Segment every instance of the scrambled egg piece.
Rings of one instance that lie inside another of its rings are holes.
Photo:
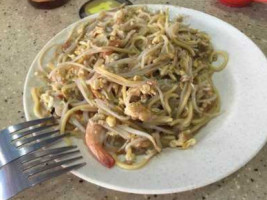
[[[134,119],[138,119],[142,121],[147,121],[151,118],[151,114],[152,115],[150,110],[143,105],[142,106],[141,102],[132,102],[134,103],[129,103],[125,108],[125,114],[130,116]]]
[[[50,96],[48,92],[44,92],[46,93],[43,93],[40,97],[42,103],[43,103],[47,110],[51,111],[53,107],[54,103],[54,98],[51,96]]]

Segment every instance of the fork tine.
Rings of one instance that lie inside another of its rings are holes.
[[[79,153],[80,151],[78,150],[74,150],[76,151],[72,151],[64,153],[58,154],[51,156],[41,159],[39,159],[29,163],[29,165],[26,165],[24,168],[23,166],[23,171],[27,170],[36,166],[44,163],[47,162],[54,160],[58,158],[62,158],[68,156]]]
[[[41,150],[43,151],[38,151],[25,155],[24,156],[20,158],[21,163],[23,164],[30,161],[34,160],[38,158],[52,154],[57,154],[61,153],[77,148],[77,146],[66,146],[68,147],[63,147],[51,149]]]
[[[42,126],[32,129],[22,132],[18,133],[15,133],[11,135],[12,140],[15,140],[30,134],[37,132],[39,132],[54,126],[59,124],[51,124],[53,125],[43,126]]]
[[[12,133],[28,127],[36,125],[44,122],[49,121],[56,118],[52,117],[54,116],[50,117],[39,119],[29,121],[10,126],[5,129],[4,129],[0,132],[5,132]]]
[[[14,145],[17,147],[18,147],[27,143],[33,142],[34,141],[38,141],[36,140],[44,138],[50,136],[51,136],[59,132],[59,130],[52,130],[54,131],[50,131],[42,134],[38,134],[38,135],[26,138],[16,141]]]
[[[20,150],[22,154],[23,155],[24,155],[33,151],[35,151],[43,147],[50,145],[54,143],[62,138],[71,135],[68,133],[60,135],[44,140],[43,140],[37,143],[33,144],[29,146],[20,148]]]
[[[86,163],[81,163],[79,164],[74,165],[64,168],[62,168],[52,172],[48,172],[46,173],[35,177],[30,180],[31,185],[33,186],[37,184],[45,181],[55,177],[59,176],[72,170],[77,169],[86,165]]]
[[[31,176],[41,172],[45,171],[49,169],[55,168],[64,164],[70,163],[78,160],[84,158],[81,156],[80,156],[73,158],[64,160],[57,162],[54,163],[49,165],[46,165],[42,167],[38,168],[29,169],[24,173],[27,174],[29,176]]]

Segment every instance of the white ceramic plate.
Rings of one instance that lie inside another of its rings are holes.
[[[71,172],[77,176],[88,181],[107,188],[126,192],[148,194],[158,194],[179,192],[201,187],[215,182],[227,176],[236,171],[243,166],[251,159],[255,156],[265,143],[267,138],[267,108],[266,104],[267,94],[267,62],[265,56],[251,40],[234,27],[214,17],[201,12],[185,8],[166,5],[146,5],[152,10],[157,10],[169,8],[170,12],[171,18],[181,14],[187,16],[186,20],[190,23],[192,27],[205,31],[209,34],[216,49],[225,50],[230,54],[230,60],[228,66],[224,71],[215,75],[214,80],[222,99],[222,114],[210,122],[206,127],[201,130],[197,136],[198,144],[192,148],[184,151],[172,149],[166,149],[159,155],[152,159],[147,166],[139,170],[131,171],[123,170],[117,167],[110,169],[104,167],[94,159],[87,149],[82,140],[74,140],[74,143],[78,145],[87,163],[84,168]],[[28,73],[25,84],[24,93],[24,109],[28,120],[34,118],[32,110],[32,102],[30,92],[30,88],[39,84],[36,80],[33,75],[37,68],[37,60],[39,53],[33,63]],[[69,31],[71,26],[63,30],[47,43],[41,52],[49,46],[55,43],[63,42]]]

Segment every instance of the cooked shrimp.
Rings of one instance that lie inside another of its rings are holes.
[[[89,121],[86,128],[86,135],[85,137],[86,143],[88,147],[92,153],[97,159],[100,163],[109,168],[113,167],[115,163],[115,161],[113,157],[103,148],[101,139],[104,136],[105,132],[103,127],[91,121]]]

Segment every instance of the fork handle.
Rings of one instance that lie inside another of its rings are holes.
[[[28,183],[26,176],[25,178],[21,170],[18,170],[18,167],[15,167],[19,164],[16,162],[20,162],[17,160],[14,161],[0,168],[0,199],[2,200],[6,200],[12,197],[20,192],[25,189],[29,187],[30,187],[29,182]]]

